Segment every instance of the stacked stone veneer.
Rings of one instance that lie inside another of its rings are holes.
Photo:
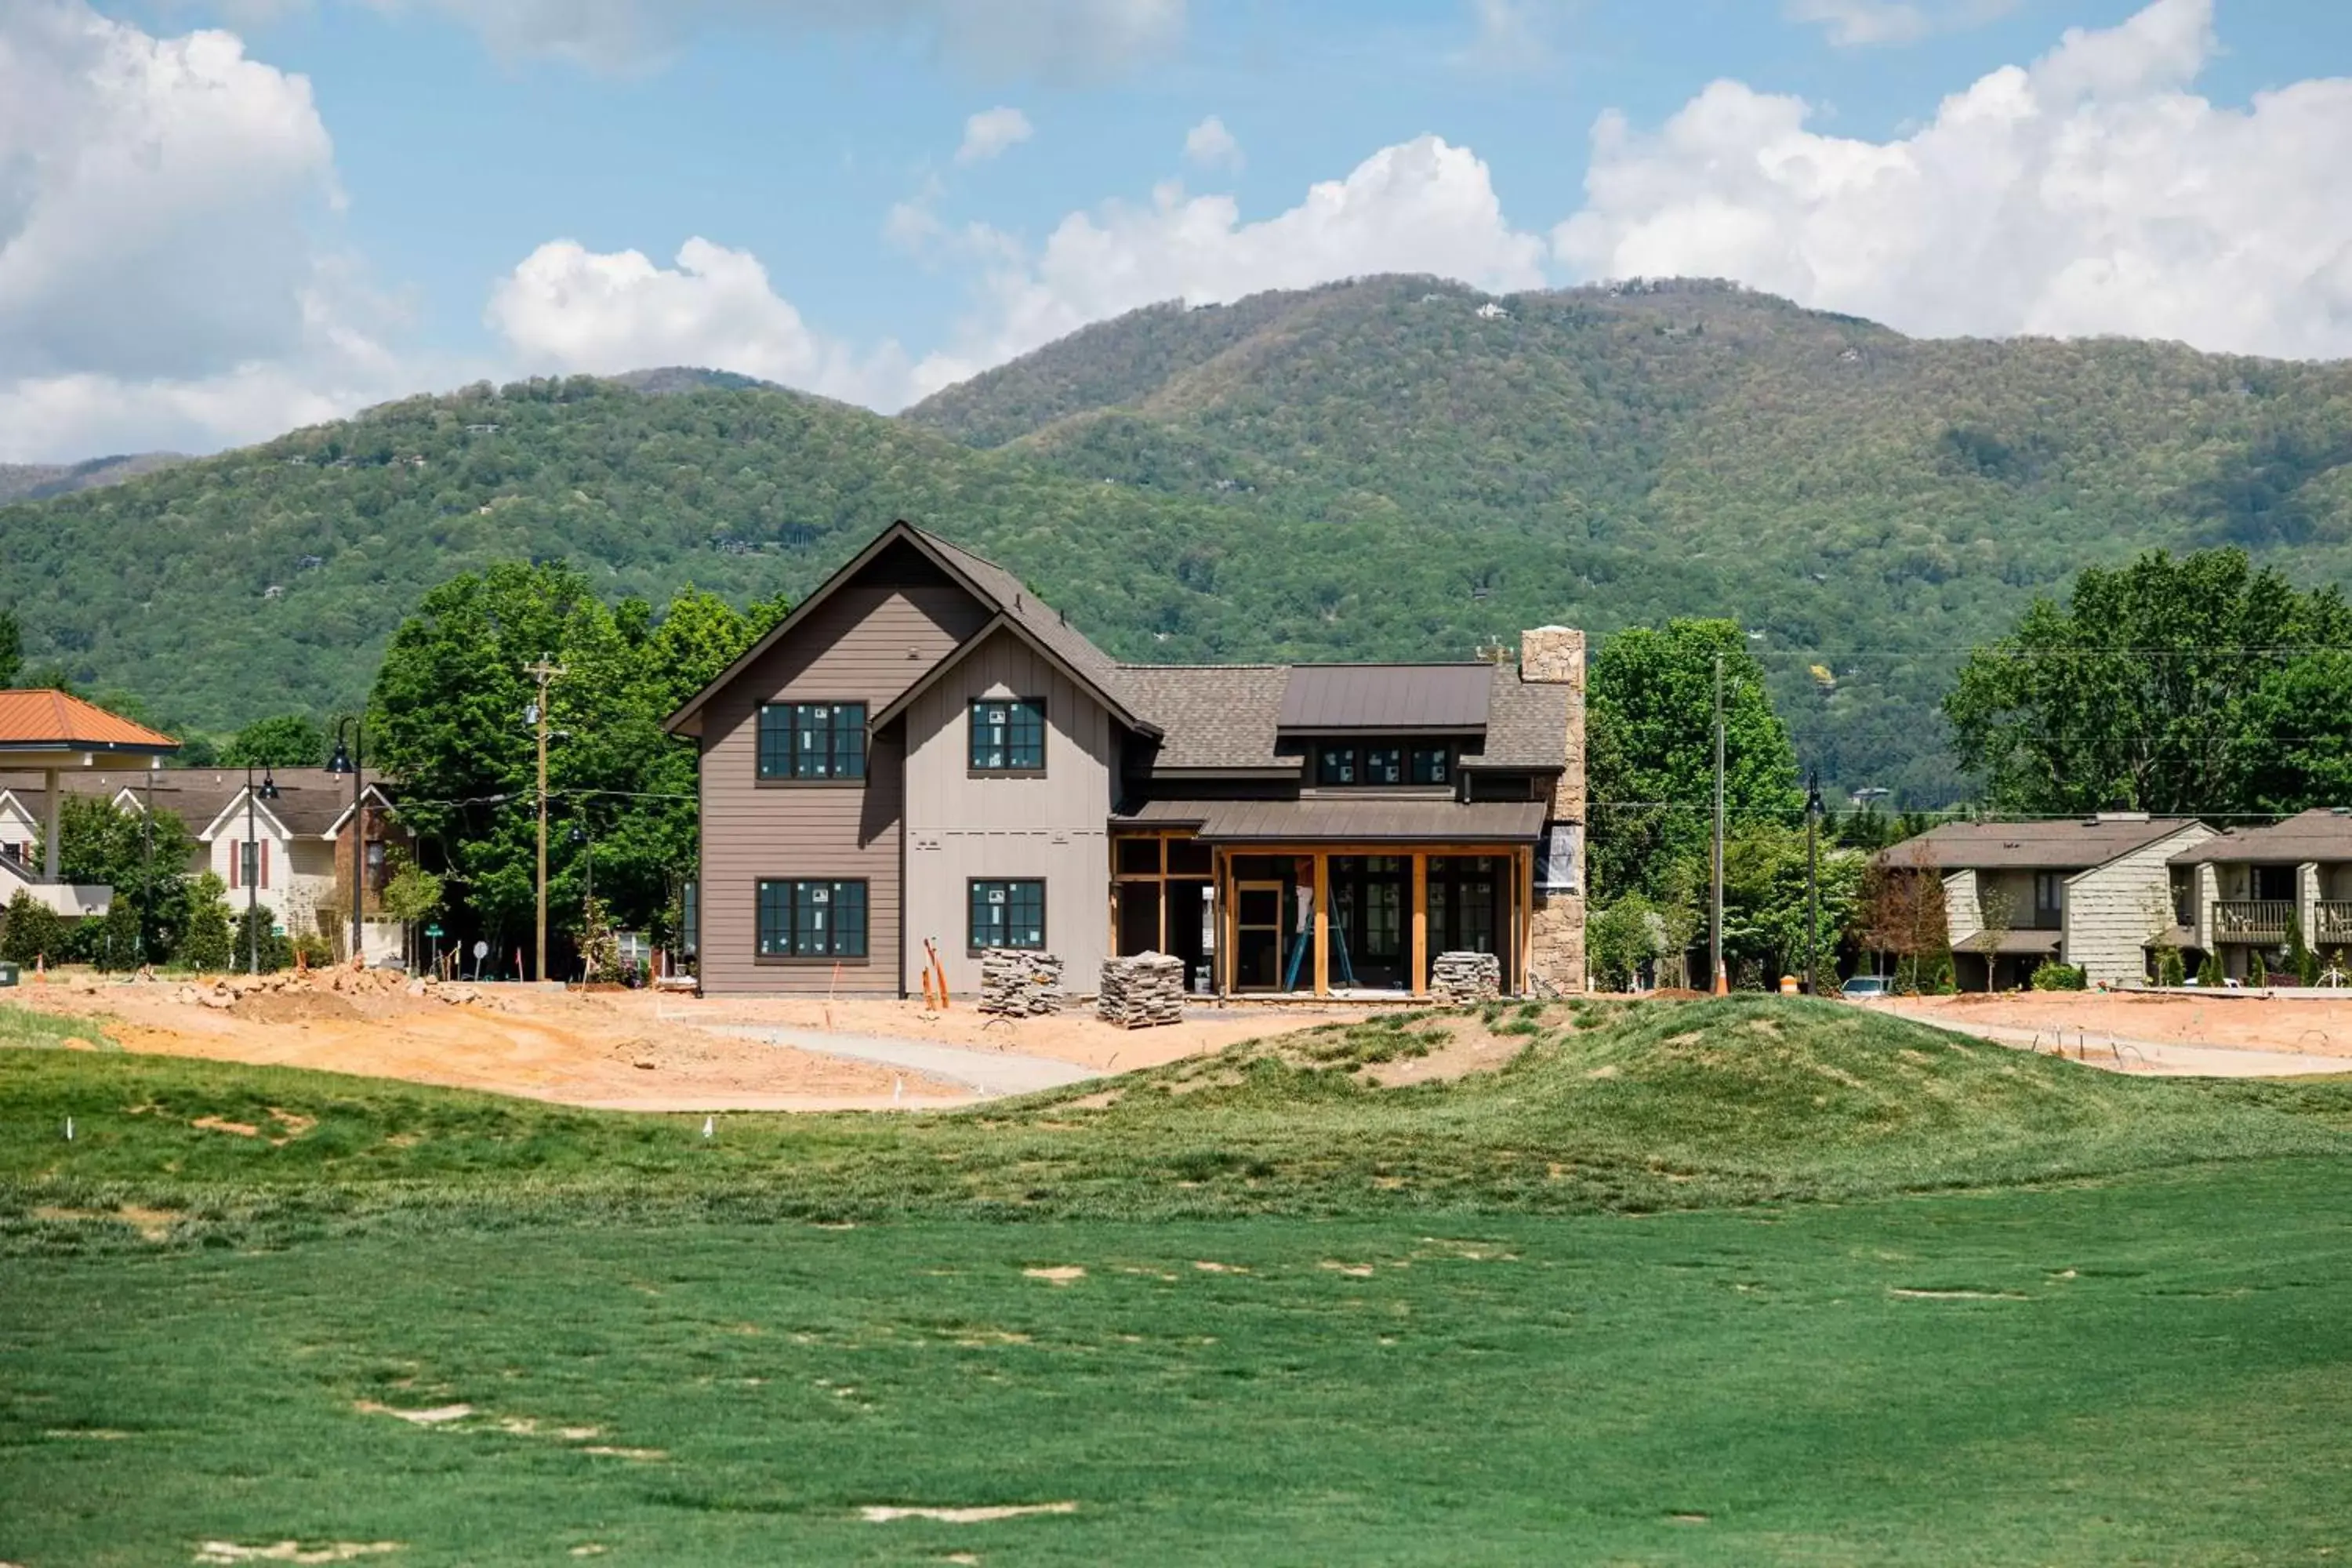
[[[1563,992],[1581,992],[1586,986],[1585,901],[1586,852],[1586,635],[1580,629],[1549,626],[1523,632],[1520,648],[1520,676],[1524,682],[1565,685],[1570,692],[1563,772],[1546,795],[1550,820],[1578,827],[1575,894],[1537,894],[1531,931],[1530,974]]]

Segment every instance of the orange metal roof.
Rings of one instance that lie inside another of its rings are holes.
[[[47,748],[59,750],[93,749],[177,750],[177,741],[67,693],[53,689],[0,689],[0,749]]]

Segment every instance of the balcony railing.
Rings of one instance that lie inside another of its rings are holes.
[[[2218,940],[2253,943],[2284,942],[2297,906],[2293,900],[2219,900],[2214,906],[2214,931]]]
[[[2334,945],[2341,943],[2352,943],[2352,900],[2324,900],[2317,903],[2315,921],[2315,932],[2310,939],[2315,945]]]

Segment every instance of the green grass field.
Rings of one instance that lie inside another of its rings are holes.
[[[1363,1068],[1427,1048],[1420,1022],[1335,1030],[961,1116],[781,1118],[625,1118],[333,1077],[37,1047],[37,1030],[1,1020],[0,1081],[0,1560],[14,1564],[230,1561],[258,1548],[400,1563],[2331,1563],[2352,1551],[2352,1086],[2133,1080],[1948,1037],[1857,1010],[1757,1000],[1493,1014],[1528,1047],[1505,1072],[1404,1089],[1374,1087]],[[984,1521],[865,1516],[868,1508],[1066,1507]]]

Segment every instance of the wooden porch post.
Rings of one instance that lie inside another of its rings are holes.
[[[1169,952],[1169,890],[1166,879],[1169,839],[1162,836],[1156,840],[1159,861],[1158,869],[1160,879],[1158,889],[1159,912],[1156,951],[1164,955]]]
[[[1216,908],[1214,912],[1218,933],[1218,949],[1213,966],[1214,984],[1220,1000],[1229,999],[1233,993],[1233,971],[1236,936],[1234,901],[1229,881],[1232,859],[1222,847],[1213,848],[1213,886],[1215,891]]]
[[[1533,919],[1533,873],[1534,853],[1532,848],[1523,847],[1516,852],[1517,911],[1516,925],[1517,942],[1517,972],[1516,992],[1524,993],[1532,989],[1529,977],[1532,955]]]
[[[1411,985],[1414,996],[1428,995],[1429,964],[1428,942],[1428,856],[1423,852],[1416,852],[1412,858],[1412,924]]]
[[[1314,994],[1319,997],[1329,995],[1329,897],[1328,856],[1319,852],[1313,856],[1314,952]]]

